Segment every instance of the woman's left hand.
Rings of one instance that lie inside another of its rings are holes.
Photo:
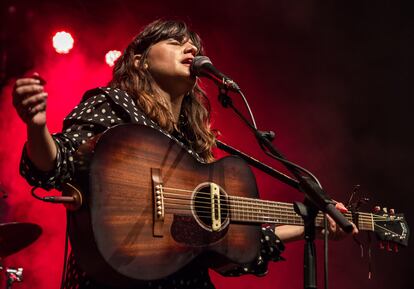
[[[328,222],[328,236],[330,240],[340,240],[345,238],[345,237],[351,235],[346,233],[345,233],[329,215],[326,215]],[[336,209],[340,211],[341,213],[345,213],[348,212],[347,208],[345,207],[343,203],[337,202],[335,205]],[[319,230],[317,230],[317,238],[323,239],[324,237],[324,230],[323,228]],[[353,227],[352,235],[356,235],[359,231],[355,224],[351,222],[352,223]]]

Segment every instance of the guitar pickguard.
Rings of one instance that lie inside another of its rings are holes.
[[[214,244],[224,238],[229,228],[227,227],[220,231],[216,232],[211,232],[201,227],[198,223],[193,217],[189,216],[185,216],[175,215],[171,228],[171,235],[175,241],[184,245],[194,247],[207,247],[210,245]]]

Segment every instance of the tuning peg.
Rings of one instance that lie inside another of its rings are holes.
[[[395,211],[392,207],[389,211],[390,215],[395,215]]]
[[[393,248],[395,253],[398,253],[399,249],[398,244],[394,243],[394,248]]]
[[[380,206],[375,206],[373,209],[373,213],[377,213],[381,210]]]
[[[388,213],[388,209],[385,207],[384,206],[382,210],[386,215]]]

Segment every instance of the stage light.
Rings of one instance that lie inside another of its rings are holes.
[[[60,31],[62,32],[57,32],[53,37],[53,46],[55,49],[57,53],[63,54],[67,54],[72,49],[74,44],[74,40],[70,33],[64,32],[66,31]]]
[[[107,64],[111,67],[112,67],[117,59],[121,56],[121,52],[117,50],[112,50],[108,52],[107,52],[105,56],[105,60]]]

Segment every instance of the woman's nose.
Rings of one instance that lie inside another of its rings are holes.
[[[197,54],[198,48],[194,45],[188,42],[185,45],[184,53],[191,53],[194,57]]]

